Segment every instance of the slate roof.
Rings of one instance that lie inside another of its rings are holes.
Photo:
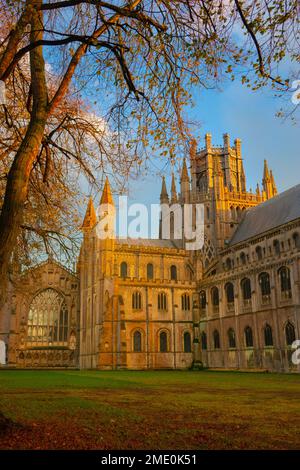
[[[124,239],[120,238],[117,238],[117,243],[119,244],[133,246],[155,247],[164,248],[168,248],[179,249],[180,247],[176,245],[174,241],[166,239],[160,240],[162,239],[148,239],[140,238],[134,239],[128,238]]]
[[[244,218],[238,227],[230,242],[230,246],[231,246],[257,236],[265,232],[269,231],[294,220],[300,218],[300,184],[299,184],[257,206],[246,211]]]

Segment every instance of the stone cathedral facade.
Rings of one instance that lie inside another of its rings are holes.
[[[212,146],[211,136],[206,134],[204,148],[199,149],[192,143],[188,162],[183,161],[178,192],[173,174],[170,195],[163,177],[160,199],[161,204],[173,205],[193,204],[200,203],[204,205],[204,247],[196,252],[187,250],[183,239],[152,239],[118,239],[113,232],[105,240],[97,237],[96,228],[107,207],[114,204],[108,180],[105,184],[101,200],[102,213],[96,215],[94,204],[90,199],[82,226],[83,240],[75,273],[51,259],[16,277],[11,294],[11,310],[1,314],[0,339],[6,350],[6,364],[1,367],[35,368],[132,369],[183,369],[198,367],[245,369],[249,368],[282,371],[300,371],[294,359],[293,342],[300,338],[300,184],[278,195],[273,175],[265,160],[262,183],[253,191],[247,189],[240,140],[236,139],[232,146],[228,134],[224,135],[223,146]]]

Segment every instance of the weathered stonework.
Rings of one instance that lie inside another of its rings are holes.
[[[79,347],[79,281],[76,275],[67,270],[56,262],[50,260],[26,272],[19,277],[14,290],[13,301],[11,305],[8,356],[8,365],[25,368],[46,368],[77,367],[78,363]],[[59,341],[45,344],[36,342],[28,341],[28,317],[33,300],[41,293],[48,289],[60,294],[65,301],[68,311],[68,335],[65,341]],[[70,338],[73,344],[70,346]]]
[[[101,201],[102,213],[97,215],[90,198],[82,227],[83,237],[76,273],[70,272],[52,259],[16,277],[15,285],[11,289],[11,310],[1,313],[0,337],[8,347],[8,366],[25,368],[76,367],[86,369],[184,369],[202,364],[207,367],[285,371],[299,371],[299,367],[292,360],[292,342],[300,337],[300,185],[278,196],[273,174],[265,161],[262,186],[258,185],[255,193],[246,190],[246,178],[243,167],[240,141],[236,139],[233,148],[226,133],[222,147],[212,147],[211,136],[206,134],[204,148],[197,152],[195,142],[191,144],[190,166],[184,160],[180,180],[180,191],[177,196],[176,182],[173,174],[170,198],[163,178],[160,202],[166,204],[203,203],[205,216],[205,241],[203,249],[196,252],[185,250],[185,240],[119,240],[112,233],[104,240],[99,239],[96,232],[97,221],[106,213],[106,205],[114,204],[108,180],[105,185]]]

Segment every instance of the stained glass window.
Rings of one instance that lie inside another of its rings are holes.
[[[28,316],[27,343],[31,343],[31,345],[44,345],[42,346],[67,344],[68,340],[68,331],[69,327],[68,323],[69,319],[67,306],[63,296],[55,290],[50,288],[41,292],[35,296],[31,304]]]

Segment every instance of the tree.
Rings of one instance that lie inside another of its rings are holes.
[[[39,261],[41,253],[52,255],[59,252],[66,258],[75,258],[79,243],[78,228],[81,222],[78,218],[78,182],[82,169],[93,184],[97,185],[94,175],[99,173],[99,169],[115,169],[120,177],[128,171],[128,164],[116,167],[118,156],[113,148],[117,142],[117,136],[109,132],[104,122],[92,114],[84,103],[68,94],[60,105],[55,110],[45,129],[40,152],[34,164],[30,175],[27,199],[17,243],[14,248],[14,256],[20,266],[28,266]],[[9,106],[0,118],[0,197],[4,195],[7,177],[13,158],[13,150],[18,148],[22,141],[30,115],[30,105],[28,101],[28,89],[30,82],[30,75],[28,71],[28,64],[23,62],[15,72],[12,79],[7,85],[7,99]],[[51,89],[54,85],[51,73],[46,74]],[[127,163],[131,162],[130,155],[127,155]]]
[[[3,291],[10,261],[26,216],[27,201],[32,195],[34,180],[38,181],[37,200],[43,197],[45,179],[49,176],[50,153],[56,151],[61,160],[59,168],[51,168],[51,177],[64,179],[62,158],[74,160],[84,172],[90,173],[89,161],[78,161],[79,147],[75,153],[70,150],[74,122],[64,108],[68,100],[75,102],[81,109],[87,95],[100,98],[105,119],[109,126],[110,135],[121,136],[128,153],[140,159],[143,147],[161,148],[161,154],[175,155],[178,139],[182,142],[189,137],[182,118],[182,109],[190,98],[189,91],[191,85],[213,86],[225,72],[231,75],[236,70],[245,70],[241,80],[257,89],[270,81],[275,88],[285,90],[289,83],[273,71],[288,53],[290,62],[297,59],[297,0],[291,0],[225,0],[180,0],[172,2],[165,0],[102,1],[98,0],[0,0],[2,29],[5,35],[2,39],[0,61],[0,77],[11,91],[22,74],[22,61],[27,60],[29,65],[29,80],[21,79],[27,112],[23,129],[11,147],[7,147],[4,156],[7,172],[4,180],[5,192],[0,215],[0,281]],[[2,125],[9,127],[9,105],[3,108]],[[61,146],[53,136],[63,130],[66,146]],[[245,35],[245,43],[241,46],[241,38],[236,39],[243,31]],[[84,133],[83,119],[77,130]],[[54,79],[49,81],[49,68]],[[127,164],[127,157],[123,156],[122,163]]]

